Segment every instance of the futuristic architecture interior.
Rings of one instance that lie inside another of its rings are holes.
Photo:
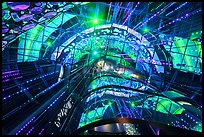
[[[176,135],[191,134],[196,135],[202,133],[202,8],[202,2],[2,2],[2,135],[9,135],[132,135]]]

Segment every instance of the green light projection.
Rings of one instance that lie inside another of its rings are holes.
[[[169,51],[173,59],[172,61],[173,63],[173,67],[177,69],[181,69],[181,71],[188,72],[197,73],[198,75],[201,71],[201,65],[200,61],[202,57],[202,53],[201,42],[200,42],[196,39],[199,39],[202,33],[202,32],[200,31],[192,33],[189,39],[189,41],[187,38],[175,37],[173,38],[174,42],[172,45],[171,49],[170,47],[171,43],[169,42],[163,46],[168,51]],[[163,41],[167,41],[162,37],[166,36],[164,34],[160,36]],[[169,38],[169,41],[173,40],[172,39]],[[183,63],[182,61],[183,59]]]
[[[22,62],[23,60],[23,55],[24,57],[24,61],[28,61],[28,59],[31,51],[32,52],[35,52],[35,54],[31,54],[33,55],[31,56],[38,57],[38,55],[35,55],[40,51],[36,51],[38,50],[40,49],[39,46],[37,50],[37,48],[36,46],[34,51],[30,49],[32,49],[32,44],[33,44],[35,39],[37,38],[39,33],[42,31],[43,27],[41,25],[37,25],[37,26],[32,29],[31,29],[26,32],[28,34],[21,34],[21,36],[19,40],[20,41],[18,47],[19,47],[18,50],[18,62]],[[24,52],[24,47],[25,49],[25,54],[23,54]],[[26,38],[26,42],[25,40]]]
[[[184,108],[180,108],[177,104],[170,100],[164,99],[162,101],[161,99],[157,105],[156,111],[160,111],[159,112],[168,114],[168,111],[173,114],[182,114],[182,113],[185,109]],[[170,107],[171,105],[171,109]]]
[[[97,51],[94,51],[93,54],[96,55],[97,53]]]
[[[93,110],[82,113],[82,114],[79,124],[78,128],[79,128],[93,122],[97,121],[101,119],[104,113],[107,108],[107,107],[111,105],[111,102],[108,102],[108,105],[104,105],[103,107],[99,107]]]
[[[179,64],[183,63],[187,65],[187,66],[191,66],[190,57],[183,54],[186,54],[185,49],[187,47],[185,47],[187,43],[187,39],[183,39],[179,37],[174,37],[174,40],[177,41],[173,43],[176,45],[176,46],[180,54],[182,54],[182,56],[180,56],[181,58],[179,58]],[[182,66],[181,68],[185,70],[188,69],[188,71],[193,71],[193,68],[192,67],[186,68]],[[180,69],[180,66],[177,66],[177,64],[173,63],[174,67]],[[183,57],[184,59],[182,63],[182,59]],[[178,56],[173,57],[175,58]]]
[[[168,114],[169,111],[172,114],[182,114],[185,109],[173,101],[172,101],[169,99],[162,97],[154,96],[156,97],[151,97],[147,99],[144,103],[144,106],[147,108],[152,107],[153,110],[157,109],[155,110],[162,113]],[[149,105],[149,102],[152,102],[153,104],[153,105]],[[154,108],[153,106],[155,106]]]
[[[35,25],[37,26],[27,31],[27,37],[26,34],[21,34],[22,39],[20,41],[18,47],[19,45],[18,54],[18,62],[22,62],[23,60],[23,55],[24,51],[23,50],[25,42],[25,35],[26,37],[26,41],[25,50],[24,61],[28,61],[26,62],[38,60],[40,50],[42,46],[42,43],[46,42],[46,41],[53,32],[58,29],[58,28],[61,23],[63,24],[72,18],[76,16],[77,15],[73,15],[66,13],[59,13],[58,15],[51,19],[47,22],[48,24],[44,27],[41,25]],[[47,44],[48,47],[51,46],[51,42],[49,40]],[[45,30],[47,31],[44,31]]]
[[[8,7],[5,1],[4,3],[3,1],[2,5],[2,9],[7,9]]]
[[[190,39],[191,37],[191,39],[195,44],[195,46],[197,50],[197,53],[201,59],[202,57],[202,51],[201,42],[200,42],[195,39],[200,38],[201,38],[202,34],[202,31],[199,31],[192,33]]]
[[[149,32],[149,28],[145,27],[143,30],[143,33],[145,33]]]
[[[108,105],[111,106],[112,102],[111,104],[111,101],[108,101]]]
[[[95,24],[99,23],[98,22],[98,19],[94,19],[93,22]]]
[[[202,132],[202,125],[200,124],[203,124],[199,122],[196,126],[193,127],[193,129],[199,132]]]

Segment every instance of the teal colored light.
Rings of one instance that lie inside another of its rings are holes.
[[[97,86],[96,85],[92,85],[92,89],[95,89]]]
[[[155,8],[150,11],[152,12],[153,10],[157,10],[160,6],[161,8],[161,5],[165,2],[163,2]]]
[[[97,53],[97,51],[94,51],[93,54],[96,55]]]
[[[198,124],[193,128],[195,131],[202,132],[202,125],[201,124],[203,123],[200,123]]]
[[[2,9],[5,9],[9,7],[7,5],[6,2],[3,2],[2,5]]]
[[[92,122],[93,122],[97,121],[101,119],[104,113],[108,106],[109,105],[105,105],[105,106],[97,108],[93,110],[88,111],[88,113],[82,113],[82,114],[79,124],[78,128],[79,128],[88,124]]]

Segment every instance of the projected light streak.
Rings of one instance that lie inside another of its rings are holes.
[[[145,24],[150,20],[153,18],[158,15],[157,15],[162,13],[162,11],[165,11],[166,9],[173,5],[173,4],[175,4],[176,2],[171,3],[170,5],[167,5],[166,7],[164,7],[161,9],[156,13],[152,16],[149,19],[144,22],[139,27],[138,24],[135,27],[133,27],[133,31],[134,29],[139,29],[141,27]],[[137,26],[138,26],[138,27]]]
[[[139,24],[138,24],[132,28],[134,29],[132,30],[138,29],[145,24],[150,20],[155,16],[156,16],[159,14],[163,13],[161,12],[164,11],[168,8],[172,6],[172,5],[176,3],[177,2],[175,2],[171,3],[171,4],[166,6],[166,7],[161,8],[163,9],[159,9],[161,10],[154,14],[154,15],[144,22],[138,27]],[[156,14],[156,15],[155,15],[155,14]],[[145,22],[146,22],[146,23],[145,23]]]
[[[33,131],[34,127],[33,127],[25,134],[28,135]]]
[[[25,82],[21,83],[21,85],[32,82],[33,81],[37,80],[41,78],[44,78],[45,77],[53,74],[58,72],[60,71],[56,71],[56,72],[49,73],[45,75],[40,76],[40,77],[28,80]],[[8,90],[17,86],[19,85],[14,85],[16,86],[13,86],[3,89],[3,91]]]
[[[23,76],[18,76],[20,77],[17,77],[9,79],[4,80],[1,82],[6,82],[10,81],[14,79],[21,79],[22,77]]]
[[[130,10],[131,9],[129,9],[125,16],[124,15],[123,20],[125,19]],[[126,7],[128,8],[130,3],[129,1]],[[124,14],[125,13],[127,9],[125,8]]]
[[[13,96],[23,92],[29,89],[30,88],[27,88],[23,89],[15,93],[9,95],[3,98],[3,100],[5,100],[12,97]]]
[[[116,16],[116,18],[120,10],[120,8],[123,2],[120,2],[120,5],[118,7]]]
[[[171,14],[177,10],[184,6],[188,3],[190,2],[186,2],[184,3],[170,12],[165,15],[167,16]]]
[[[133,107],[134,112],[132,113],[137,112],[135,113],[139,116],[135,118],[141,118],[143,121],[144,119],[141,115],[139,111],[138,113],[138,109],[137,111],[136,107]]]
[[[164,4],[164,2],[161,3],[161,4],[156,7],[156,8],[151,10],[151,12],[154,10],[156,10],[160,7],[162,7],[160,6]]]
[[[23,131],[35,118],[35,115],[31,120],[24,125],[20,130],[16,132],[16,136],[17,135]]]
[[[129,13],[130,11],[130,8],[126,13],[126,14],[123,18],[124,20]],[[128,7],[130,3],[129,1],[127,8],[128,8]],[[126,9],[125,10],[126,12]],[[124,13],[125,13],[125,12],[124,11]]]
[[[37,95],[30,99],[26,102],[23,103],[23,104],[16,108],[11,111],[5,115],[4,114],[3,119],[7,118],[8,117],[17,111],[18,111],[27,105],[31,102],[32,102],[36,99],[43,94],[44,94],[54,87],[55,86],[64,81],[63,79],[62,81],[58,82],[55,83],[48,88],[37,94]]]
[[[134,8],[125,20],[122,25],[124,25],[131,15],[140,3],[139,1]]]
[[[3,98],[3,100],[5,100],[12,97],[13,96],[21,93],[29,89],[30,88],[27,88],[23,89],[15,93],[9,95]],[[53,73],[47,74],[38,78],[36,78],[29,80],[26,82],[25,82],[21,84],[29,83],[33,81],[41,78],[45,76],[48,76],[54,73],[55,72],[51,72]],[[5,90],[6,90],[10,89],[8,88],[6,89]],[[4,91],[4,89],[2,90]],[[11,88],[12,88],[12,87],[11,86]]]
[[[189,17],[194,15],[202,11],[201,9],[196,11],[195,11],[191,13],[186,13],[185,15],[178,18],[169,22],[162,26],[157,29],[160,30],[160,29],[165,27],[166,26],[173,24],[177,22],[180,22],[182,20],[189,18]]]
[[[39,133],[40,136],[44,130],[44,128],[42,128],[42,129]]]
[[[2,71],[2,75],[9,74],[7,73],[11,74],[9,73],[19,72],[19,70],[13,70],[11,71]]]
[[[129,1],[126,7],[128,7],[124,10],[126,11],[130,4],[130,3]]]
[[[47,92],[54,87],[63,81],[64,80],[57,82],[52,85],[46,89],[39,93],[33,98],[32,97],[31,102],[32,100],[37,98],[43,94]],[[27,103],[31,101],[29,99]],[[25,103],[24,102],[24,104],[25,104]]]
[[[2,76],[2,78],[6,78],[19,75],[19,73],[13,73],[15,74],[11,74]]]
[[[152,19],[159,14],[165,9],[163,8],[161,9],[147,20],[141,24],[141,25],[136,28],[137,29],[138,29],[143,26]],[[134,28],[133,27],[133,29],[134,29]]]
[[[172,24],[180,21],[187,18],[188,16],[189,18],[189,14],[188,13],[183,16],[172,21],[171,21],[160,27],[152,30],[150,31],[155,31],[156,29],[159,30],[164,27]],[[199,10],[197,11],[196,11],[190,14],[192,14],[193,15],[200,12],[201,11],[203,10]],[[182,33],[178,33],[178,34],[182,34],[187,32],[180,32]],[[153,36],[152,34],[152,36],[147,38],[148,39],[152,38]],[[144,36],[148,35],[146,34],[144,35],[142,36]],[[174,39],[173,42],[176,42]],[[159,35],[158,33],[157,35]]]

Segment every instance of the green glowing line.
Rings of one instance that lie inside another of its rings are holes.
[[[157,9],[165,2],[163,2],[158,6],[157,7],[156,9]]]

